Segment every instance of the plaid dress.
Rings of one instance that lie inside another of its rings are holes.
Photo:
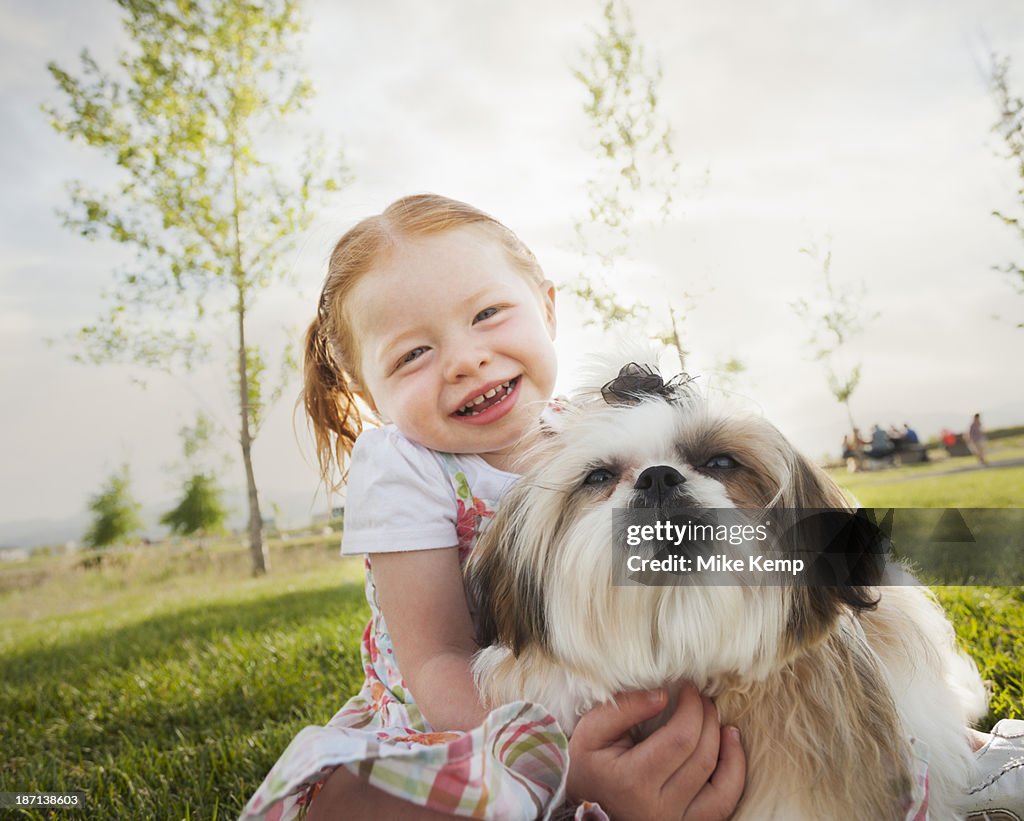
[[[562,806],[568,761],[567,739],[554,718],[542,707],[518,701],[490,712],[482,725],[468,732],[435,732],[419,710],[397,667],[391,638],[378,605],[371,564],[367,556],[365,589],[372,616],[362,638],[361,655],[366,678],[362,687],[325,726],[307,726],[293,739],[244,809],[241,818],[250,821],[301,818],[328,776],[340,765],[382,791],[430,809],[471,817],[509,819],[547,817]],[[464,474],[447,454],[444,460],[456,495],[460,561],[466,561],[478,534],[480,521],[493,515],[493,502],[474,497]],[[578,818],[606,818],[595,805],[584,805],[575,812]]]

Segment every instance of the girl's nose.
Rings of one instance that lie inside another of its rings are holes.
[[[468,346],[454,351],[448,358],[445,369],[445,379],[453,383],[464,377],[476,375],[491,362],[492,356],[490,350],[484,347],[476,346]]]

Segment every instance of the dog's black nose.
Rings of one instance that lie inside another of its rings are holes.
[[[661,465],[648,468],[642,471],[634,484],[634,490],[644,491],[654,496],[664,497],[675,488],[685,482],[685,477],[674,468],[666,465]]]

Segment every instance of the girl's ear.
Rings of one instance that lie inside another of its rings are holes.
[[[350,380],[350,387],[354,395],[360,399],[378,418],[380,414],[369,392],[357,381],[353,377]]]
[[[540,284],[542,305],[544,312],[545,322],[551,339],[554,340],[556,336],[557,322],[555,310],[555,304],[556,288],[550,280],[546,280]]]

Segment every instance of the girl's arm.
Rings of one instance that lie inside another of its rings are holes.
[[[379,604],[393,642],[399,669],[418,706],[435,730],[469,730],[481,724],[487,713],[481,704],[470,670],[471,659],[476,649],[473,626],[465,594],[457,547],[440,549],[374,554],[370,556]]]

